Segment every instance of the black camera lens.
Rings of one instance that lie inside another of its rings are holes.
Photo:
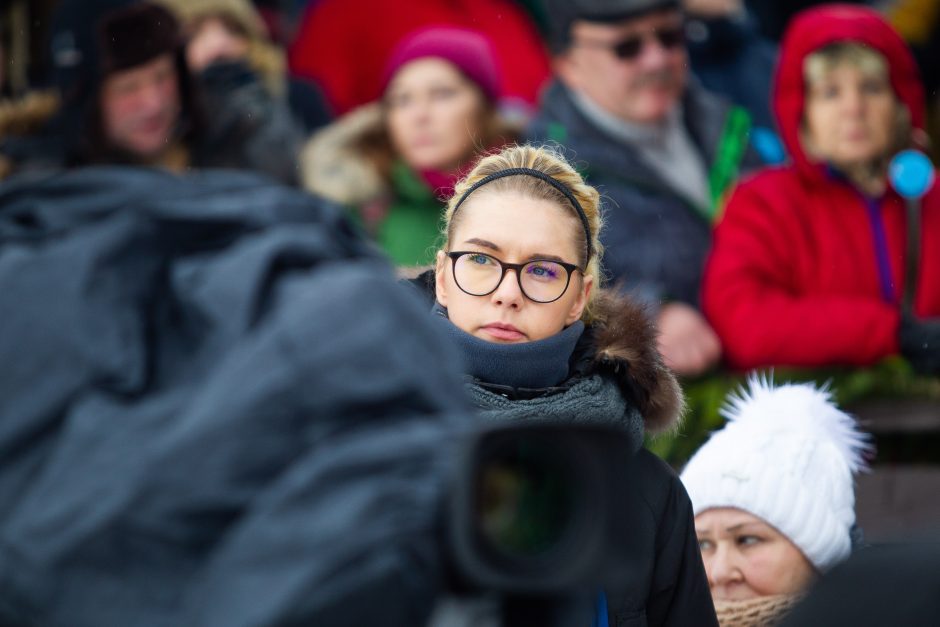
[[[493,451],[481,468],[477,488],[478,529],[489,548],[508,558],[519,559],[538,558],[556,550],[563,544],[571,526],[576,506],[576,495],[566,457],[560,454],[557,444],[537,438],[529,441],[510,443]]]

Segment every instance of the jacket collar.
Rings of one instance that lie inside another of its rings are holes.
[[[615,380],[625,396],[633,401],[643,416],[646,431],[653,434],[678,428],[684,408],[684,398],[676,377],[665,365],[657,348],[655,324],[646,307],[626,295],[603,289],[598,296],[596,310],[598,319],[589,326],[576,346],[571,362],[572,373],[576,376],[585,376],[597,373],[606,374]],[[435,279],[433,268],[407,282],[424,298],[429,311],[433,305],[435,296]]]

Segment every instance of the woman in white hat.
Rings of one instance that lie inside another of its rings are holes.
[[[697,537],[721,625],[768,625],[784,613],[820,573],[847,557],[851,549],[851,532],[855,523],[853,474],[865,468],[864,453],[872,451],[865,434],[859,432],[853,418],[836,407],[828,391],[809,384],[789,384],[773,387],[769,381],[754,377],[739,395],[730,397],[723,413],[729,421],[691,458],[681,477],[692,501]]]

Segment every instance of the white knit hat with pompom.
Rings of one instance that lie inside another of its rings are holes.
[[[824,570],[846,558],[851,550],[850,533],[855,521],[853,474],[866,469],[864,455],[872,450],[867,435],[860,432],[853,418],[836,407],[827,388],[817,388],[811,383],[774,386],[768,379],[752,376],[740,394],[730,396],[721,413],[728,421],[724,428],[714,433],[690,460],[680,476],[692,501],[695,516],[710,508],[729,507],[741,509],[764,520],[789,538],[818,570]]]

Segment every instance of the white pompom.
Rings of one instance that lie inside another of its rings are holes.
[[[853,473],[868,469],[865,456],[874,450],[868,435],[858,430],[857,422],[852,416],[840,410],[833,401],[828,384],[818,388],[812,383],[786,383],[774,387],[772,376],[753,374],[748,377],[746,386],[730,396],[720,412],[729,421],[725,429],[766,433],[787,433],[800,434],[816,440],[827,440],[837,448]]]

